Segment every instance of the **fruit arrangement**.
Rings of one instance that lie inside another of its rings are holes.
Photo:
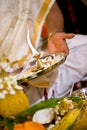
[[[47,101],[46,101],[48,104],[47,108],[36,111],[33,115],[33,116],[32,120],[45,125],[47,130],[78,130],[76,129],[81,130],[86,130],[87,128],[87,122],[86,124],[87,118],[87,99],[83,99],[82,97],[72,96],[71,97],[67,97],[59,99],[50,99]],[[52,108],[51,106],[52,104]]]
[[[54,98],[43,101],[32,106],[29,105],[29,99],[27,98],[25,93],[23,92],[22,87],[17,84],[15,77],[10,75],[10,77],[1,67],[0,69],[0,130],[78,130],[86,130],[87,128],[87,97],[82,95],[78,96],[71,96],[63,98]]]

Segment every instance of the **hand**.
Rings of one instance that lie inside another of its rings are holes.
[[[48,49],[50,53],[53,53],[64,52],[67,56],[69,52],[69,48],[68,47],[65,39],[69,39],[74,37],[76,35],[72,33],[66,33],[62,32],[60,33],[56,33],[50,37],[49,41],[48,42]]]

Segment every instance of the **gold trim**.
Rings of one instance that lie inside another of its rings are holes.
[[[39,27],[40,29],[40,24],[45,14],[46,13],[50,3],[53,1],[49,0],[44,0],[43,4],[39,13],[36,19],[34,27],[34,32],[31,39],[32,39],[32,43],[35,47],[35,43],[37,38]]]

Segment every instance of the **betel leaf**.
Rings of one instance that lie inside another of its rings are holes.
[[[22,112],[21,112],[16,116],[14,121],[17,123],[20,122],[25,121],[27,116],[31,116],[32,115],[37,111],[41,109],[50,108],[52,108],[56,106],[57,104],[58,106],[58,101],[59,101],[64,98],[50,98],[52,99],[48,99],[44,101],[41,101],[41,102],[34,105],[30,107]],[[72,96],[70,97],[66,97],[71,100],[72,100],[77,103],[79,108],[81,108],[83,104],[82,99],[79,97]]]
[[[44,100],[46,101],[41,101],[41,102],[34,105],[24,111],[19,113],[15,118],[15,122],[18,123],[21,118],[21,120],[25,118],[26,118],[26,116],[32,115],[38,110],[48,108],[52,108],[56,106],[57,104],[58,106],[58,101],[61,99],[58,98],[51,98],[53,99]]]

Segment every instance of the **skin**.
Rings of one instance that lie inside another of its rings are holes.
[[[74,37],[75,34],[71,33],[64,33],[64,18],[60,9],[57,3],[55,2],[50,11],[46,19],[48,29],[48,33],[49,35],[52,31],[54,34],[50,36],[52,37],[49,37],[48,46],[48,51],[51,53],[53,53],[64,52],[67,56],[69,52],[69,50],[65,39],[69,39]],[[55,32],[57,33],[54,33]]]
[[[63,32],[64,28],[64,19],[61,11],[57,3],[55,1],[52,7],[47,16],[46,21],[48,29],[48,34],[50,34],[52,32],[57,32],[55,31],[59,32]]]
[[[74,37],[76,35],[72,33],[67,33],[69,34],[62,32],[59,33],[56,33],[49,38],[48,45],[48,50],[50,53],[54,53],[63,52],[67,55],[69,54],[69,48],[68,47],[65,39],[69,39]]]

